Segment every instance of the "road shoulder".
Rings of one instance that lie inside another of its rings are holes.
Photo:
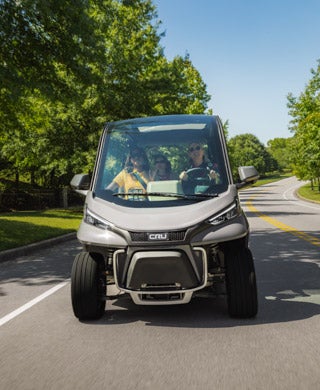
[[[76,233],[74,232],[68,234],[41,241],[20,247],[7,250],[0,252],[0,262],[4,262],[16,259],[18,257],[27,255],[35,251],[40,249],[47,248],[53,245],[71,240],[76,238]]]

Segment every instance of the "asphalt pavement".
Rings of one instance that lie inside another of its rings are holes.
[[[0,262],[3,262],[13,260],[21,256],[25,256],[31,254],[37,250],[51,247],[59,243],[65,242],[76,238],[76,233],[70,233],[65,235],[64,235],[45,240],[27,245],[7,250],[3,251],[0,251]]]

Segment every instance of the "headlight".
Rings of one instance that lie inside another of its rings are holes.
[[[235,200],[229,207],[225,209],[220,213],[214,216],[207,220],[207,222],[213,225],[218,225],[222,223],[232,219],[241,214],[241,209],[240,204],[238,200]]]
[[[88,224],[104,230],[111,230],[111,229],[113,225],[109,222],[98,216],[92,212],[86,207],[85,206],[84,218],[84,222]]]

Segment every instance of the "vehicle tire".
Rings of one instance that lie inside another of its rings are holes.
[[[97,319],[101,318],[105,310],[105,301],[104,297],[106,293],[104,269],[103,262],[96,261],[88,252],[81,252],[75,257],[72,268],[71,275],[71,293],[72,305],[75,316],[80,320],[91,319]]]
[[[257,292],[256,279],[253,258],[250,249],[243,246],[235,246],[237,247],[228,249],[225,254],[226,268],[226,282],[228,306],[228,312],[231,317],[244,318],[248,318],[253,317],[257,314],[258,308]]]

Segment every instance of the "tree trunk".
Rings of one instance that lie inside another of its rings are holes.
[[[17,168],[15,171],[15,186],[17,190],[19,187],[19,172]]]

